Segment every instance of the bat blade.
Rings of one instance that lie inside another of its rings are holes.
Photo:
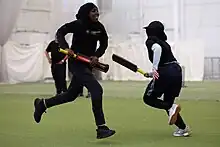
[[[115,54],[112,55],[112,60],[121,65],[129,69],[134,72],[137,72],[145,76],[146,77],[150,77],[149,73],[147,73],[141,69],[139,68],[138,67],[138,66],[124,58]]]
[[[125,67],[129,69],[134,72],[137,72],[138,67],[136,66],[138,65],[136,65],[122,57],[119,56],[115,54],[112,55],[112,60]]]

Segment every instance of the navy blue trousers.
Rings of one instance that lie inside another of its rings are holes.
[[[155,108],[162,109],[166,110],[167,114],[169,113],[168,111],[172,106],[174,104],[175,98],[179,96],[182,86],[182,71],[180,66],[176,63],[171,63],[173,64],[169,64],[162,67],[159,67],[158,71],[159,75],[159,79],[155,80],[151,80],[146,89],[143,97],[144,103],[150,106]],[[185,124],[181,116],[179,114],[177,120],[175,124],[180,128],[183,129],[185,128]],[[158,100],[163,94],[163,100],[159,99]]]

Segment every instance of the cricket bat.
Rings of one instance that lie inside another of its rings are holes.
[[[133,63],[122,57],[115,54],[112,55],[112,60],[121,65],[129,69],[134,72],[137,72],[145,76],[146,77],[150,77],[152,76],[148,73],[144,71],[136,65]]]
[[[73,54],[75,55],[71,56],[77,60],[90,64],[91,62],[90,58],[84,55],[80,54]],[[106,73],[106,71],[107,73],[109,69],[109,65],[107,64],[101,63],[99,62],[93,67],[98,70]],[[68,53],[69,52],[63,49],[59,49],[59,53],[60,52],[67,55]]]

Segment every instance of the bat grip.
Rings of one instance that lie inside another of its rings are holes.
[[[59,53],[60,52],[64,54],[68,54],[68,51],[67,51],[63,49],[59,49]]]
[[[152,75],[151,73],[144,72],[142,69],[138,68],[137,71],[138,72],[142,74],[143,75],[148,78],[153,76]]]
[[[59,51],[60,52],[64,54],[68,55],[68,51],[60,48]],[[75,54],[72,56],[75,58],[78,56]]]
[[[142,70],[143,69],[138,68],[137,71],[138,72],[142,74],[143,75],[145,75],[147,73]]]

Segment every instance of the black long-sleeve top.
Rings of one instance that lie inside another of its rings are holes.
[[[79,53],[83,54],[87,56],[95,56],[100,57],[104,54],[106,49],[107,49],[108,43],[108,36],[106,31],[104,27],[100,22],[92,23],[87,24],[82,22],[81,20],[76,20],[65,24],[59,28],[56,34],[56,38],[59,44],[59,45],[62,49],[66,49],[70,47],[69,46],[65,39],[65,35],[69,33],[73,33],[72,43],[71,48],[75,53]],[[98,49],[97,48],[97,44],[98,40],[100,45]]]

